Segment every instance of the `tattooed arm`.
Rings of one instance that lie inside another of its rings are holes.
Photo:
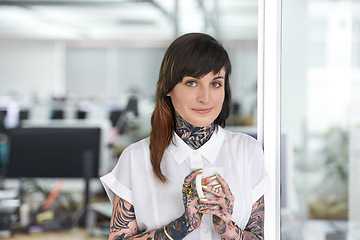
[[[115,195],[114,204],[110,225],[110,231],[109,240],[130,240],[134,239],[157,240],[170,240],[169,236],[174,239],[178,240],[182,239],[194,230],[200,226],[202,215],[198,213],[196,206],[198,203],[198,198],[197,194],[189,195],[186,190],[188,190],[184,186],[182,191],[185,210],[184,214],[175,220],[163,227],[148,232],[142,233],[138,227],[135,214],[134,208],[130,203]],[[200,172],[194,171],[185,178],[185,182],[188,186],[193,181]],[[191,190],[195,192],[195,189]]]
[[[238,237],[234,238],[222,238],[222,240],[226,239],[237,240],[263,240],[264,238],[264,196],[262,196],[258,201],[253,204],[252,209],[251,215],[249,219],[248,223],[244,230],[242,230],[232,222],[227,226],[231,229],[235,229],[236,233],[238,233]]]
[[[124,239],[127,237],[135,235],[140,233],[140,231],[137,224],[135,215],[134,208],[130,203],[115,195],[113,210],[112,215],[110,222],[110,229],[109,240],[111,239],[113,240]]]
[[[243,236],[243,239],[249,239],[253,240],[254,239],[259,240],[263,240],[264,238],[264,196],[262,196],[253,204],[250,218],[244,231],[241,231]]]

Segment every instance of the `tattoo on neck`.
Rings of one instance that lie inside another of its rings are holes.
[[[199,148],[210,139],[211,136],[214,131],[215,127],[214,123],[208,126],[202,127],[196,127],[189,123],[185,120],[175,111],[176,127],[176,134],[188,144],[192,149],[197,149]]]

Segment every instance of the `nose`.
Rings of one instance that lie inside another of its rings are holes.
[[[204,103],[208,103],[210,100],[210,89],[207,87],[203,86],[199,88],[198,93],[198,98],[197,96],[198,101]]]

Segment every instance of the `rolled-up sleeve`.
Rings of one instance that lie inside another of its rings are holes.
[[[100,178],[100,180],[106,192],[108,197],[112,204],[115,196],[116,195],[122,198],[132,204],[132,199],[131,178],[130,174],[131,154],[129,148],[125,149],[121,155],[116,165],[112,171],[105,175]]]
[[[254,144],[250,159],[252,184],[252,200],[254,204],[261,196],[265,194],[270,187],[270,183],[267,172],[265,168],[264,161],[264,157],[263,150],[260,143],[258,141],[254,141]]]

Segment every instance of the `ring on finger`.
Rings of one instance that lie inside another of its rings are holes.
[[[190,184],[187,184],[185,181],[183,184],[183,187],[188,188],[190,187]]]
[[[194,192],[190,186],[188,187],[186,187],[186,193],[189,195],[194,195]]]

